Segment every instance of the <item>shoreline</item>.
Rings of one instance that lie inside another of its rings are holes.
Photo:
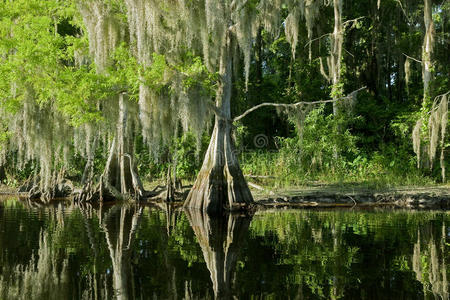
[[[418,209],[439,209],[450,210],[450,186],[412,187],[401,187],[372,190],[366,188],[355,186],[338,187],[333,185],[323,185],[321,186],[297,187],[282,189],[276,192],[270,191],[252,190],[253,197],[255,202],[253,206],[257,209],[272,208],[351,208],[356,206],[361,207],[392,207]],[[26,193],[17,193],[15,189],[0,186],[0,197],[17,197],[22,198],[26,197]],[[148,199],[142,200],[142,203],[166,203],[158,199]],[[241,210],[246,208],[237,204],[232,210]],[[176,203],[181,204],[184,199],[177,199]],[[69,197],[64,200],[70,200]]]
[[[260,191],[254,193],[255,202],[271,206],[323,207],[344,207],[365,206],[392,206],[406,208],[431,208],[450,209],[450,188],[446,186],[418,187],[401,187],[373,190],[356,186],[352,187],[338,187],[329,185],[323,186],[285,189],[275,192],[271,192],[265,193]]]

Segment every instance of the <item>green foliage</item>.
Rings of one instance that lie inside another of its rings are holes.
[[[310,113],[305,121],[303,132],[303,139],[299,140],[298,136],[291,138],[278,138],[279,151],[253,151],[242,154],[242,167],[245,174],[268,176],[275,176],[275,180],[267,183],[276,186],[289,186],[308,183],[315,181],[334,183],[356,183],[365,185],[372,188],[380,188],[401,185],[419,185],[432,184],[432,180],[423,176],[415,166],[415,159],[410,150],[410,141],[399,145],[394,144],[386,145],[379,151],[367,154],[357,148],[358,138],[354,136],[347,130],[342,133],[336,133],[336,122],[331,115],[325,116],[322,105]],[[394,127],[398,130],[407,125],[395,123]],[[405,139],[409,139],[405,132]]]
[[[194,135],[189,133],[184,135],[175,141],[175,156],[177,160],[177,177],[182,178],[193,180],[201,166],[201,163],[199,150],[203,149],[197,149],[196,143],[196,139]],[[202,144],[205,145],[205,143]]]
[[[144,70],[142,76],[146,84],[151,87],[157,90],[160,90],[166,82],[165,73],[168,67],[164,55],[153,53],[153,61],[150,67]]]
[[[191,53],[188,53],[185,58],[183,64],[177,68],[184,76],[183,85],[188,89],[197,86],[201,87],[202,92],[212,95],[214,91],[214,86],[218,75],[210,73],[206,67],[203,63],[201,57],[192,55]]]
[[[291,120],[271,108],[264,108],[251,113],[235,126],[236,147],[242,152],[244,173],[275,176],[283,184],[294,184],[314,180],[337,182],[362,182],[375,181],[374,185],[409,184],[423,184],[433,182],[439,177],[438,170],[418,172],[415,168],[410,135],[416,120],[428,114],[432,100],[436,95],[446,93],[450,87],[450,63],[448,53],[450,3],[433,3],[433,17],[436,35],[435,40],[433,75],[430,98],[423,102],[422,65],[411,59],[409,83],[406,87],[404,69],[405,55],[420,59],[424,32],[423,25],[423,4],[419,2],[402,6],[395,0],[384,1],[379,11],[373,1],[362,0],[344,8],[343,20],[359,19],[346,27],[344,40],[339,83],[331,87],[320,73],[320,60],[330,55],[330,39],[328,33],[332,32],[334,12],[331,6],[320,7],[320,26],[313,29],[313,41],[308,41],[306,23],[300,21],[297,54],[293,59],[291,46],[286,40],[284,25],[278,23],[280,32],[274,41],[267,27],[259,28],[261,34],[252,42],[249,81],[246,87],[243,67],[237,50],[234,60],[232,116],[238,115],[248,108],[263,102],[285,103],[322,100],[331,97],[341,97],[363,86],[367,86],[367,92],[360,93],[352,115],[345,114],[337,119],[331,115],[332,105],[327,104],[313,110],[306,119],[300,140]],[[78,9],[77,1],[58,1],[19,0],[0,2],[0,109],[3,118],[0,125],[0,149],[5,147],[14,135],[9,120],[23,109],[27,90],[33,90],[33,101],[59,115],[73,128],[89,123],[113,123],[112,116],[102,112],[102,101],[121,92],[127,92],[130,98],[137,101],[141,84],[160,94],[178,93],[180,88],[192,97],[213,99],[220,80],[219,75],[208,70],[204,62],[204,55],[192,47],[181,44],[179,57],[168,59],[168,53],[151,53],[151,62],[144,66],[136,59],[136,41],[129,37],[126,2],[122,0],[103,0],[116,21],[123,25],[124,41],[113,50],[107,70],[99,74],[90,52],[86,26]],[[139,170],[149,178],[163,177],[175,154],[178,162],[177,176],[191,180],[198,170],[206,142],[202,141],[200,155],[192,135],[188,133],[180,137],[155,157],[143,145],[140,133],[136,138],[136,155]],[[79,177],[85,161],[72,157],[67,167],[75,177]],[[254,136],[265,134],[269,142],[265,151],[255,151]],[[250,0],[242,8],[259,19],[259,0]],[[96,157],[96,171],[100,172],[106,158],[106,154],[98,153]],[[282,3],[281,20],[289,13],[287,4]],[[169,3],[161,3],[161,10],[172,13]],[[25,176],[24,170],[11,170],[19,179]],[[161,19],[161,27],[170,30],[170,26]],[[447,162],[449,143],[447,138],[445,157]],[[186,5],[200,5],[195,1],[188,1]],[[421,131],[427,132],[427,121]],[[312,56],[309,61],[309,45]]]

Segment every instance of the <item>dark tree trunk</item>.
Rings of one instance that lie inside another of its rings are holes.
[[[262,31],[262,27],[258,28],[258,33],[256,39],[256,43],[255,47],[256,51],[256,55],[255,59],[256,63],[256,70],[255,79],[256,83],[258,86],[262,83],[263,79],[263,57],[262,59],[263,53],[263,42]]]
[[[171,170],[172,170],[171,166],[169,166],[166,180],[166,195],[165,200],[166,202],[170,202],[175,200],[175,191],[174,182],[172,179]]]
[[[93,142],[90,148],[90,153],[87,154],[87,160],[80,184],[84,185],[93,180],[93,173],[94,163],[95,153],[97,145],[98,137],[95,137]]]
[[[217,93],[216,105],[221,114],[216,114],[215,124],[210,143],[200,172],[185,202],[186,207],[199,209],[211,213],[218,213],[224,210],[234,210],[234,203],[247,204],[253,203],[253,199],[247,184],[240,168],[231,136],[231,114],[230,105],[232,90],[232,67],[233,63],[232,58],[232,35],[229,31],[226,44],[222,48],[220,67],[220,71],[221,79]]]
[[[5,167],[2,165],[0,165],[0,185],[5,183],[7,179],[6,174]]]

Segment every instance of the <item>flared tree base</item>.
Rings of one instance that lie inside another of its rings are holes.
[[[253,203],[253,198],[240,169],[231,171],[226,167],[222,168],[216,168],[208,170],[202,170],[199,174],[196,181],[185,202],[185,207],[197,209],[204,211],[210,214],[219,213],[223,211],[229,211],[245,209],[246,208]]]
[[[225,211],[241,210],[246,208],[253,203],[253,198],[238,163],[237,159],[233,150],[233,145],[231,141],[229,125],[224,122],[216,122],[210,144],[204,160],[202,168],[185,202],[185,207],[204,211],[210,214],[216,214]]]
[[[109,155],[103,174],[101,175],[98,183],[95,186],[92,179],[88,180],[81,191],[73,197],[76,202],[104,202],[109,201],[130,199],[139,200],[146,196],[146,193],[137,172],[136,168],[130,155],[122,151],[123,147],[119,142],[119,147],[116,147],[115,139],[111,146]]]

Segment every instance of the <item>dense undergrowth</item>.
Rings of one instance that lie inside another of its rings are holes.
[[[314,183],[327,184],[360,185],[372,188],[381,188],[401,186],[417,186],[432,185],[440,183],[439,172],[418,170],[416,166],[416,158],[411,150],[410,142],[407,136],[398,136],[396,142],[381,144],[377,150],[371,152],[364,148],[368,142],[364,136],[357,136],[348,129],[341,133],[336,133],[336,124],[331,115],[326,116],[322,108],[312,111],[306,119],[302,134],[287,138],[275,137],[274,142],[277,148],[273,150],[259,149],[241,152],[241,164],[245,174],[261,179],[266,184],[276,187],[286,187],[306,185]],[[393,124],[394,129],[399,124]]]
[[[389,188],[403,186],[430,186],[442,184],[439,170],[430,171],[416,168],[416,158],[412,150],[410,136],[401,133],[402,124],[392,122],[392,130],[397,133],[396,140],[390,143],[384,143],[375,151],[368,150],[368,138],[351,132],[351,123],[358,122],[361,117],[347,118],[346,122],[340,121],[338,126],[348,128],[339,133],[336,132],[337,125],[332,115],[327,115],[323,106],[312,111],[306,119],[301,133],[291,124],[292,133],[290,137],[277,137],[257,136],[264,141],[258,145],[256,140],[247,134],[247,130],[238,127],[235,132],[236,146],[243,172],[251,182],[255,182],[267,188],[288,188],[322,184],[336,185],[341,187],[356,186],[373,189]],[[151,186],[164,183],[168,168],[172,168],[176,159],[176,176],[186,185],[193,183],[201,165],[201,159],[208,145],[208,135],[204,136],[199,150],[194,135],[186,134],[165,150],[166,154],[155,160],[140,140],[135,141],[137,152],[138,169],[147,186]],[[21,170],[15,170],[14,175],[6,170],[3,183],[11,187],[17,187],[34,172],[34,165],[28,164]],[[73,166],[68,173],[75,184],[79,181],[84,160],[75,158]],[[98,172],[103,169],[105,161],[105,153],[98,149],[94,165]],[[252,148],[245,144],[249,140],[254,143]]]

